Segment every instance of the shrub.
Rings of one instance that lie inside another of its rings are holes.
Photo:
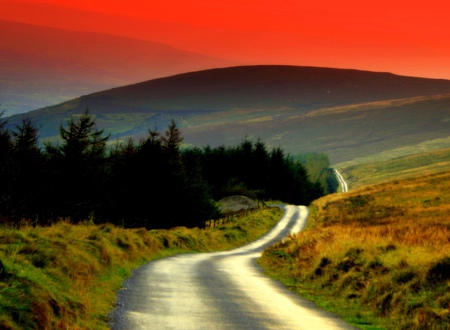
[[[441,284],[449,280],[450,280],[450,257],[445,257],[434,264],[429,270],[426,276],[426,279],[428,283],[433,285],[440,284]]]

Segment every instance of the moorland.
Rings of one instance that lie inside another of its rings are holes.
[[[61,126],[72,118],[80,119],[88,107],[99,129],[121,146],[121,151],[138,150],[144,144],[130,145],[126,141],[155,141],[154,129],[164,127],[175,119],[184,135],[183,148],[208,145],[210,150],[229,150],[222,145],[232,146],[244,141],[264,141],[268,149],[284,147],[288,162],[310,158],[311,153],[320,153],[349,180],[350,193],[332,194],[314,200],[310,205],[311,215],[305,231],[267,250],[259,262],[268,272],[291,288],[363,329],[448,329],[449,325],[449,208],[449,123],[450,81],[405,77],[390,74],[337,69],[279,66],[254,66],[201,71],[163,78],[83,96],[63,103],[29,112],[26,117],[40,130],[39,142],[58,148],[64,147],[64,139],[60,140]],[[247,234],[248,219],[235,218],[230,224],[207,230],[179,228],[171,230],[124,229],[110,224],[93,224],[93,218],[74,223],[67,219],[41,227],[26,221],[2,228],[0,242],[2,261],[0,265],[1,325],[12,329],[35,326],[38,320],[51,327],[59,326],[75,328],[106,327],[108,309],[112,306],[115,292],[133,267],[153,258],[183,251],[203,251],[239,245],[259,235],[273,224],[280,215],[273,209],[258,210],[249,227],[261,225],[259,233]],[[22,124],[24,116],[7,117],[11,131]],[[94,297],[99,289],[109,297],[102,306]],[[305,166],[311,176],[319,178],[321,174]],[[72,257],[63,259],[56,252],[62,250]],[[323,162],[322,155],[311,159]],[[74,272],[61,271],[74,266]],[[79,267],[65,264],[75,262]]]
[[[313,202],[310,207],[311,213],[306,230],[291,238],[266,250],[259,263],[273,276],[279,279],[293,290],[342,316],[360,329],[448,329],[450,325],[450,286],[450,259],[449,252],[450,222],[450,173],[447,165],[444,170],[438,165],[450,161],[448,150],[427,153],[386,161],[356,166],[347,172],[359,185],[348,193],[328,195]],[[427,158],[427,166],[422,165]]]

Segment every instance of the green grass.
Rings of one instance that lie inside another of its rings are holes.
[[[109,224],[97,225],[87,222],[74,225],[67,221],[60,221],[48,227],[34,227],[26,225],[19,228],[0,228],[0,329],[53,329],[58,328],[81,329],[107,329],[107,316],[114,305],[116,294],[123,282],[130,274],[131,270],[148,261],[179,253],[224,250],[236,247],[254,240],[272,228],[282,215],[282,210],[278,208],[262,208],[245,214],[215,228],[205,229],[178,227],[170,230],[123,229]]]
[[[422,141],[419,143],[391,149],[387,149],[380,152],[376,152],[368,156],[357,158],[352,160],[334,164],[334,168],[335,167],[339,169],[355,166],[361,165],[363,166],[372,163],[391,160],[394,159],[409,156],[428,152],[433,151],[437,151],[450,148],[450,137],[443,137],[434,139]]]
[[[447,171],[450,167],[450,149],[439,150],[431,151],[400,157],[393,159],[373,162],[371,163],[345,166],[345,163],[336,167],[342,168],[341,173],[348,182],[351,189],[378,183],[415,177],[417,176]]]
[[[381,184],[362,187],[345,194],[336,194],[323,197],[312,204],[307,229],[291,239],[266,249],[259,263],[273,276],[278,277],[292,289],[314,301],[319,305],[340,315],[349,322],[362,329],[450,329],[450,171],[406,179],[393,181]]]

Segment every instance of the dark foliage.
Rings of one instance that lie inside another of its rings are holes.
[[[324,154],[318,153],[305,153],[307,154],[296,155],[294,159],[299,161],[307,170],[309,179],[313,182],[319,184],[323,189],[325,194],[335,193],[339,186],[339,184],[333,169],[330,166],[330,162],[328,156]]]
[[[27,219],[41,225],[62,217],[77,221],[91,219],[97,222],[110,222],[127,227],[168,228],[179,226],[193,227],[202,226],[205,221],[220,216],[214,201],[233,194],[245,195],[255,199],[276,199],[295,204],[307,204],[324,193],[321,186],[310,182],[304,166],[287,155],[279,148],[269,151],[261,140],[254,142],[247,139],[235,147],[199,148],[180,149],[183,138],[174,120],[163,134],[149,129],[147,137],[136,143],[131,139],[107,149],[106,145],[109,138],[102,130],[97,130],[94,118],[87,109],[84,113],[67,121],[66,126],[60,126],[61,144],[46,143],[44,150],[38,148],[38,129],[25,117],[12,133],[5,130],[5,123],[0,121],[0,175],[3,183],[0,192],[0,216],[15,222]]]
[[[0,183],[0,207],[3,209],[7,207],[10,199],[11,181],[11,177],[10,173],[12,166],[11,161],[12,143],[11,139],[10,134],[6,128],[7,121],[3,119],[3,112],[0,112]]]

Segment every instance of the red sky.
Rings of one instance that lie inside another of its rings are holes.
[[[249,64],[286,64],[349,68],[377,71],[387,71],[404,75],[450,79],[450,3],[444,0],[410,1],[381,0],[377,1],[322,0],[228,0],[224,1],[204,0],[55,0],[2,0],[0,19],[75,30],[99,32],[161,42],[181,49]]]

